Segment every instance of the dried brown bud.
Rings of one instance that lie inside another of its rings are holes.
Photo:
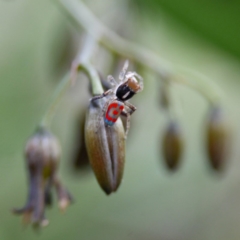
[[[172,121],[169,124],[163,137],[163,141],[162,145],[163,151],[163,155],[165,162],[166,166],[171,170],[176,170],[178,167],[180,163],[181,158],[183,149],[183,140],[179,125],[176,122]]]
[[[224,119],[223,113],[221,107],[217,106],[215,106],[210,110],[210,114],[207,125],[207,151],[211,167],[216,170],[221,170],[224,166],[227,156],[229,136],[229,131],[227,127],[226,121]]]
[[[46,205],[50,205],[52,201],[51,196],[51,187],[54,185],[59,193],[57,185],[59,185],[58,180],[56,173],[57,168],[59,163],[60,157],[61,152],[59,144],[57,140],[50,132],[45,129],[41,128],[33,135],[27,143],[25,151],[26,162],[29,179],[29,190],[28,199],[26,205],[22,208],[18,209],[14,209],[13,212],[17,214],[23,214],[23,218],[26,223],[31,223],[35,226],[47,226],[48,221],[45,217],[44,210]],[[59,199],[59,203],[63,199],[70,202],[71,198],[69,194],[63,194],[65,195]]]
[[[120,117],[117,121],[113,126],[109,127],[105,126],[103,118],[103,114],[102,109],[103,105],[108,100],[104,99],[100,101],[91,102],[89,107],[85,125],[85,137],[88,155],[92,167],[99,184],[106,194],[116,191],[120,184],[122,179],[124,167],[125,157],[125,134],[123,126]]]
[[[77,120],[76,133],[76,137],[74,141],[73,157],[72,158],[71,166],[75,172],[80,170],[90,170],[90,166],[87,151],[85,141],[84,127],[85,125],[85,114],[81,114],[81,116]]]
[[[33,135],[27,143],[25,151],[26,160],[27,166],[30,170],[34,171],[37,170],[38,166],[41,166],[43,173],[44,178],[49,178],[54,172],[58,166],[60,160],[61,150],[60,146],[57,139],[48,131],[45,129],[40,128],[34,135]]]

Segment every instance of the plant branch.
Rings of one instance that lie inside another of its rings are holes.
[[[185,85],[197,91],[205,97],[209,102],[213,104],[219,101],[221,96],[220,92],[217,88],[217,86],[209,86],[208,81],[204,81],[205,77],[199,81],[199,74],[195,72],[190,69],[180,66],[176,66],[161,58],[157,55],[149,50],[133,42],[126,40],[115,33],[102,24],[98,18],[87,8],[85,4],[80,1],[76,0],[57,0],[57,2],[63,11],[68,14],[71,19],[78,27],[82,27],[93,37],[100,43],[105,47],[114,53],[127,58],[134,61],[143,66],[153,71],[159,75],[161,79],[170,81]],[[185,77],[186,74],[191,76],[191,79]],[[184,72],[184,77],[182,76],[181,72]]]
[[[96,41],[92,37],[88,35],[85,39],[83,46],[80,51],[73,63],[71,72],[66,74],[60,82],[56,89],[54,93],[47,109],[42,119],[40,126],[45,127],[49,126],[54,115],[57,107],[63,96],[70,86],[74,81],[77,76],[77,73],[83,71],[87,76],[89,80],[92,87],[92,95],[102,94],[103,90],[99,76],[96,70],[90,62],[90,60],[95,50],[96,45]]]
[[[97,95],[102,94],[104,90],[103,90],[99,75],[97,71],[90,61],[91,57],[95,51],[97,46],[97,42],[96,39],[91,36],[92,35],[87,34],[84,41],[84,46],[74,61],[73,60],[72,71],[73,79],[75,78],[77,73],[83,71],[87,76],[91,84],[92,88],[92,95]]]
[[[49,104],[40,124],[41,127],[45,127],[49,126],[55,112],[58,105],[66,91],[69,87],[71,83],[70,73],[69,75],[69,73],[65,75],[55,90]]]

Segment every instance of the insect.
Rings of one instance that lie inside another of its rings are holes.
[[[104,119],[104,123],[108,126],[113,126],[116,121],[120,115],[127,117],[125,132],[125,139],[127,135],[130,128],[130,115],[136,111],[136,107],[127,101],[130,99],[136,94],[143,90],[143,79],[140,75],[135,72],[127,72],[128,66],[129,64],[127,60],[124,64],[123,68],[120,73],[119,78],[119,82],[115,80],[113,76],[109,75],[107,79],[113,87],[102,94],[92,98],[91,101],[95,101],[108,96],[108,99],[103,107],[102,112],[104,113],[100,116],[99,125],[102,116]]]

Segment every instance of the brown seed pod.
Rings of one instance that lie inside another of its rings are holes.
[[[182,154],[183,148],[183,140],[179,125],[174,121],[171,121],[169,124],[163,137],[162,148],[163,152],[163,156],[166,165],[169,170],[176,170],[179,166]]]
[[[121,182],[123,174],[125,159],[125,134],[123,126],[120,117],[114,125],[110,127],[106,126],[103,120],[102,113],[102,105],[106,102],[105,98],[102,102],[91,102],[88,111],[85,124],[85,137],[87,150],[89,158],[91,165],[99,184],[106,194],[109,194],[117,190]]]
[[[22,214],[25,223],[31,223],[34,227],[45,226],[48,224],[48,220],[45,217],[45,213],[44,213],[46,205],[51,205],[52,201],[51,194],[51,188],[54,186],[57,192],[60,210],[64,210],[68,204],[73,200],[67,190],[63,187],[57,175],[57,170],[60,159],[61,151],[58,141],[54,135],[44,128],[39,128],[36,132],[29,140],[26,145],[25,154],[27,171],[28,173],[29,183],[28,198],[26,203],[24,207],[18,209],[14,209],[13,212],[16,214]]]
[[[224,119],[222,110],[220,106],[213,106],[210,111],[209,120],[208,118],[207,127],[207,152],[210,164],[213,169],[218,171],[223,169],[227,157],[227,153],[229,137],[229,132],[227,126],[227,125]]]

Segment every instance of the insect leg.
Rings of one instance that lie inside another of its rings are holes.
[[[113,93],[113,90],[111,89],[108,90],[103,93],[103,94],[95,96],[90,99],[90,101],[94,101],[105,97],[110,94]]]
[[[130,61],[126,60],[122,69],[119,75],[119,80],[122,81],[124,80],[126,73],[126,72],[128,68],[129,62]]]
[[[126,123],[125,134],[125,138],[126,140],[130,127],[130,116],[135,112],[137,108],[133,105],[130,103],[126,101],[125,103],[124,101],[125,107],[121,114],[122,116],[126,117]]]
[[[127,101],[124,102],[124,103],[130,110],[131,111],[126,111],[131,115],[138,109],[136,107]]]
[[[130,127],[130,117],[131,115],[129,114],[131,113],[125,110],[123,110],[121,114],[122,115],[126,117],[126,121],[125,134],[124,138],[127,139],[127,137]]]
[[[115,80],[113,76],[109,75],[107,78],[107,79],[110,83],[112,86],[116,86],[118,84],[116,80]]]

